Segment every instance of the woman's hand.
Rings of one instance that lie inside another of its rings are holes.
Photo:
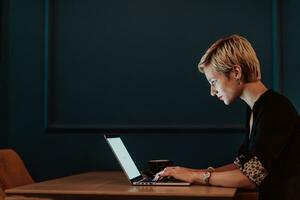
[[[188,168],[176,166],[172,167],[167,167],[163,170],[161,172],[157,173],[154,179],[153,180],[155,181],[163,178],[164,177],[169,177],[167,176],[173,177],[176,179],[191,183],[192,183],[196,182],[204,171],[205,170],[201,170]]]

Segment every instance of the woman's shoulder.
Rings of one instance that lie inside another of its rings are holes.
[[[258,104],[254,106],[256,106],[258,110],[268,110],[272,112],[276,113],[276,111],[282,111],[290,113],[294,113],[293,114],[298,116],[298,113],[296,109],[293,105],[291,101],[285,96],[271,89],[269,89],[263,94],[261,96],[257,102],[255,103]]]
[[[261,96],[259,100],[260,100],[267,105],[273,105],[273,104],[277,106],[282,105],[293,106],[290,100],[285,96],[277,92],[272,90],[273,89],[269,89],[263,94]],[[279,105],[277,104],[280,103]]]
[[[280,129],[280,127],[292,127],[298,129],[296,130],[300,129],[300,120],[299,115],[297,109],[296,109],[288,98],[281,94],[272,90],[269,90],[266,92],[261,96],[257,105],[254,109],[254,113],[259,122],[259,123],[268,128],[268,130]],[[269,127],[273,127],[273,129],[271,128]]]
[[[285,96],[271,89],[268,89],[261,97],[266,99],[268,100],[272,100],[286,102],[284,101],[289,102],[289,99]]]

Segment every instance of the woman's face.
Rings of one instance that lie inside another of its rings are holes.
[[[210,84],[210,91],[212,96],[216,96],[227,105],[228,105],[234,101],[240,96],[242,92],[242,88],[238,83],[237,79],[237,75],[235,71],[230,72],[229,77],[226,76],[221,72],[216,71],[213,67],[208,66],[203,69],[205,75],[207,79]]]

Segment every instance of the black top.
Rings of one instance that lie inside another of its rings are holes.
[[[253,107],[253,124],[251,133],[249,136],[249,122],[251,114],[250,106],[248,109],[246,126],[248,130],[243,144],[240,148],[238,156],[235,162],[242,171],[248,178],[256,183],[259,191],[259,200],[289,200],[300,199],[300,119],[297,111],[287,98],[269,89],[256,101]]]

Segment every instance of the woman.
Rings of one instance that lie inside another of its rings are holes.
[[[240,98],[248,105],[246,126],[247,130],[244,142],[241,146],[237,156],[233,163],[217,168],[210,167],[207,169],[194,169],[179,167],[168,167],[157,175],[157,177],[171,176],[175,178],[197,184],[254,189],[258,188],[260,200],[272,200],[276,199],[285,200],[300,199],[300,160],[299,117],[296,110],[287,98],[267,88],[261,81],[260,65],[255,52],[250,43],[243,37],[237,35],[233,35],[217,41],[208,49],[198,65],[200,72],[204,73],[210,85],[210,92],[212,96],[215,96],[228,105]]]

